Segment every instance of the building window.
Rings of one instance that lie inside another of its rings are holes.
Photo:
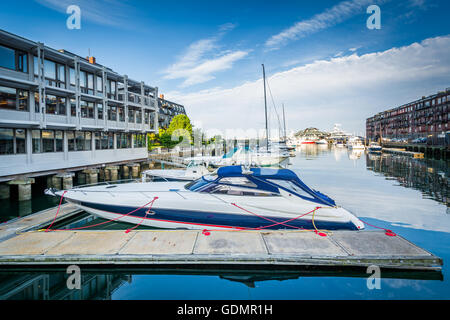
[[[137,111],[136,109],[136,123],[141,124],[142,122],[142,112],[139,108]]]
[[[45,80],[47,85],[56,87],[65,88],[65,66],[49,60],[45,59],[44,60],[44,70]],[[37,59],[35,56],[35,63],[37,63]],[[35,74],[37,77],[36,71],[36,67],[35,70]]]
[[[97,96],[103,96],[103,80],[101,76],[96,76],[96,86]]]
[[[135,109],[130,107],[128,109],[128,119],[129,123],[135,123]]]
[[[87,73],[87,86],[88,90],[87,93],[91,95],[95,94],[94,93],[94,75],[91,73]]]
[[[0,45],[0,67],[16,71],[27,73],[28,71],[28,57],[27,53]]]
[[[70,113],[72,117],[76,117],[76,99],[70,99]]]
[[[42,152],[46,153],[51,152],[55,152],[55,141],[54,131],[48,130],[42,130]]]
[[[102,150],[113,149],[114,147],[114,135],[112,132],[108,133],[102,132],[96,132],[95,135],[95,149],[98,150]]]
[[[125,120],[125,114],[124,107],[118,107],[118,115],[119,121],[124,122]]]
[[[46,113],[49,114],[62,115],[66,115],[66,98],[62,97],[58,97],[53,95],[46,95]]]
[[[111,80],[107,80],[107,97],[110,99],[116,99],[116,90],[117,86],[116,81]]]
[[[55,132],[55,142],[56,152],[62,152],[63,150],[63,131],[58,131],[60,130],[56,131]]]
[[[90,132],[78,131],[68,131],[66,132],[68,139],[68,150],[71,151],[88,151],[92,149],[91,146],[92,133]]]
[[[10,154],[14,154],[14,133],[13,129],[0,128],[0,153],[1,155]]]
[[[144,134],[134,134],[133,137],[134,144],[134,148],[144,148],[146,145],[146,135]]]
[[[41,134],[40,130],[32,130],[32,152],[35,153],[41,153],[42,148],[41,147]]]
[[[103,119],[103,105],[102,103],[98,103],[97,106],[97,115],[98,119]]]
[[[82,99],[80,103],[81,113],[81,117],[85,118],[89,118],[93,119],[94,117],[94,103],[92,102],[88,102],[83,100]]]
[[[52,61],[45,59],[44,62],[44,71],[45,77],[49,79],[56,80],[56,63]]]
[[[115,106],[108,105],[108,120],[115,121],[117,120],[117,107]]]
[[[28,91],[8,87],[0,86],[0,109],[6,109],[22,111],[28,111]]]
[[[75,90],[76,88],[76,84],[75,69],[70,67],[69,70],[70,87],[71,90]]]
[[[15,154],[26,154],[26,131],[27,130],[23,129],[0,128],[0,155]]]
[[[75,151],[75,136],[73,131],[67,131],[66,134],[68,141],[68,151]]]
[[[117,139],[116,138],[117,146],[118,149],[131,148],[131,138],[132,138],[131,134],[125,133],[119,133],[116,135]]]

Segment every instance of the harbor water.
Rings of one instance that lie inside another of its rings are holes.
[[[96,269],[82,270],[81,290],[67,288],[66,281],[68,276],[64,270],[57,271],[28,269],[0,271],[0,299],[184,299],[370,299],[450,299],[449,267],[450,245],[449,162],[387,154],[380,155],[323,145],[305,145],[297,150],[296,157],[290,158],[289,168],[296,172],[307,185],[326,194],[366,222],[379,227],[390,229],[415,244],[442,258],[444,262],[442,272],[427,274],[381,274],[379,286],[374,288],[368,285],[369,273],[346,271],[285,270],[281,271],[224,270],[195,268],[190,270],[178,269],[130,269],[122,268],[118,271],[107,269]],[[1,201],[1,221],[8,220],[56,205],[55,199],[43,195],[35,197],[26,204],[19,204],[13,199]],[[70,223],[94,225],[102,220],[86,215]],[[102,229],[127,229],[129,225],[118,223],[101,225]]]

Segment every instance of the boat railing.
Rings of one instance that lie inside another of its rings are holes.
[[[106,181],[89,184],[78,185],[73,187],[72,189],[77,189],[89,187],[105,185],[109,185],[125,183],[140,182],[143,180],[139,179],[122,179],[120,180],[110,181]]]

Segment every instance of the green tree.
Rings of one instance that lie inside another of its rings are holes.
[[[173,141],[175,141],[175,145],[181,143],[186,146],[192,143],[193,137],[192,135],[193,131],[192,125],[189,118],[185,114],[181,114],[176,116],[172,119],[166,132],[167,134],[171,135]]]

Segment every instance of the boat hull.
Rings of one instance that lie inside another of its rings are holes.
[[[196,229],[245,230],[267,229],[272,230],[289,229],[293,230],[300,229],[306,229],[311,230],[315,229],[336,230],[360,230],[352,221],[345,222],[329,221],[316,219],[313,224],[312,215],[305,218],[292,219],[292,215],[284,217],[276,216],[264,216],[249,214],[239,214],[212,212],[205,211],[179,210],[160,208],[138,208],[130,206],[122,206],[106,204],[74,201],[74,204],[89,213],[107,220],[114,220],[118,222],[126,222],[132,224],[158,228],[181,229]]]

